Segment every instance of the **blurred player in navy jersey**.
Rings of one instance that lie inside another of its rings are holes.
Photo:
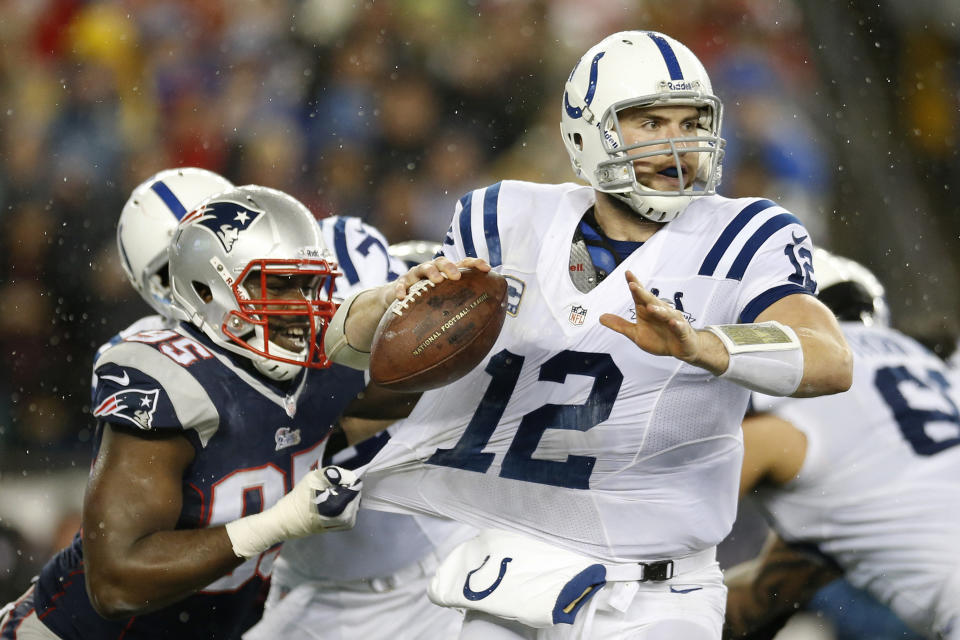
[[[407,515],[360,509],[354,529],[286,542],[273,568],[270,592],[262,620],[243,636],[245,640],[296,640],[356,637],[368,640],[393,640],[429,638],[455,638],[462,623],[462,612],[432,604],[427,597],[428,582],[445,554],[474,531],[456,522],[423,515]],[[357,291],[391,281],[409,269],[436,256],[440,243],[418,242],[387,246],[381,233],[356,218],[334,217],[320,220],[325,244],[334,248],[342,277],[337,279],[333,300],[341,301]],[[341,422],[348,438],[346,448],[328,451],[324,462],[352,470],[368,462],[391,436],[382,422],[345,418]],[[378,430],[377,436],[365,437]]]
[[[888,607],[919,633],[931,638],[960,638],[960,509],[960,393],[951,382],[947,366],[934,353],[889,326],[882,286],[870,272],[855,262],[819,250],[813,255],[822,300],[835,312],[855,356],[853,385],[845,394],[815,399],[780,399],[756,394],[752,405],[759,412],[743,421],[745,452],[740,492],[757,500],[776,531],[788,542],[814,548],[834,565],[798,573],[799,564],[785,562],[786,553],[778,544],[767,551],[763,564],[730,572],[730,627],[741,636],[794,611],[794,602],[803,602],[842,571],[848,581]]]
[[[170,305],[162,304],[164,281],[150,279],[164,255],[127,254],[123,260],[139,292],[147,288],[158,309],[186,322],[133,332],[101,352],[95,364],[94,414],[98,420],[94,462],[85,498],[82,533],[44,567],[39,580],[0,621],[0,638],[237,638],[255,620],[280,541],[350,526],[356,515],[360,485],[350,471],[331,467],[317,469],[329,426],[364,386],[363,374],[330,365],[318,344],[336,305],[328,298],[337,273],[328,256],[316,222],[304,206],[284,193],[256,186],[233,188],[208,175],[202,178],[209,190],[229,189],[197,204],[186,199],[184,174],[162,175],[137,193],[153,192],[179,221],[168,258]],[[121,252],[132,246],[120,229]],[[135,266],[147,259],[150,269]]]
[[[752,388],[779,395],[814,396],[842,391],[849,387],[852,358],[831,312],[816,299],[810,236],[799,220],[771,201],[754,198],[732,200],[716,195],[723,150],[721,105],[700,62],[686,46],[660,33],[631,31],[611,35],[586,52],[570,75],[562,98],[561,132],[575,170],[591,186],[505,181],[467,194],[458,203],[440,257],[388,286],[359,294],[341,305],[326,337],[332,358],[362,368],[382,312],[423,274],[434,282],[460,278],[454,261],[470,258],[477,269],[494,269],[508,279],[507,317],[499,338],[484,362],[450,386],[424,393],[410,417],[392,428],[392,437],[363,472],[366,507],[441,515],[484,530],[447,556],[429,587],[433,601],[466,611],[461,639],[537,638],[720,638],[726,590],[715,557],[715,545],[728,534],[735,515],[742,451],[740,424]]]

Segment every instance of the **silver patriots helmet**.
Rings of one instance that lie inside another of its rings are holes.
[[[185,319],[199,328],[217,345],[251,359],[260,373],[277,380],[288,380],[304,367],[323,368],[331,365],[323,350],[323,336],[337,306],[331,299],[334,278],[339,274],[327,251],[315,219],[303,204],[283,192],[250,184],[227,191],[205,201],[181,220],[170,250],[170,275],[172,298]]]

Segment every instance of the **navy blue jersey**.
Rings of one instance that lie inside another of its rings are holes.
[[[103,352],[95,365],[96,378],[93,411],[99,422],[95,455],[105,422],[148,431],[174,431],[185,434],[197,452],[182,481],[183,506],[177,529],[216,526],[272,506],[309,470],[317,466],[330,427],[349,402],[365,387],[364,373],[336,366],[325,370],[304,370],[285,388],[254,373],[247,360],[217,347],[195,328],[183,325],[175,329],[154,329],[131,335]],[[266,585],[279,545],[251,559],[197,593],[162,610],[121,621],[106,621],[94,611],[85,592],[81,536],[58,554],[42,570],[36,593],[36,612],[48,627],[64,639],[157,638],[235,639],[258,618]]]

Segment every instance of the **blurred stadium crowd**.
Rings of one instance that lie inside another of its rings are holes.
[[[393,241],[442,238],[456,199],[468,190],[504,178],[562,182],[572,177],[558,134],[560,98],[571,60],[606,33],[627,28],[655,28],[688,43],[704,62],[727,109],[723,196],[762,195],[777,200],[804,220],[819,244],[847,252],[904,287],[921,284],[914,311],[930,317],[912,323],[902,314],[894,319],[948,350],[956,323],[956,252],[960,223],[953,191],[960,186],[956,126],[960,89],[960,8],[948,0],[849,2],[725,0],[583,2],[579,0],[290,0],[282,3],[253,0],[0,0],[0,354],[0,509],[14,501],[8,481],[89,463],[89,379],[94,348],[148,310],[123,279],[116,257],[115,229],[121,206],[135,185],[163,167],[196,166],[217,171],[237,184],[256,183],[288,191],[321,217],[333,214],[361,216]],[[847,168],[853,163],[897,166],[895,189],[917,188],[924,197],[909,210],[871,210],[886,188]],[[846,103],[857,95],[882,95],[893,132],[874,119],[885,155],[843,134],[849,122],[877,106]],[[54,523],[41,534],[24,530],[25,539],[0,545],[0,570],[32,546],[59,546]],[[851,35],[873,58],[860,59],[855,48],[824,40],[828,22],[852,25]],[[20,594],[32,563],[21,561],[23,575],[0,574],[0,603]],[[910,271],[913,255],[942,261],[938,271]],[[901,244],[887,246],[876,227],[898,234]],[[877,78],[864,71],[870,64],[883,70]],[[832,73],[840,64],[850,72],[845,78]],[[931,301],[928,291],[944,291],[943,299]],[[42,563],[50,549],[40,548],[35,559]]]

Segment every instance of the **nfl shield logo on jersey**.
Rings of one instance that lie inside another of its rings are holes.
[[[511,275],[504,275],[507,282],[507,290],[506,313],[514,317],[518,314],[519,307],[525,287],[525,283],[521,280]]]
[[[301,441],[301,434],[299,429],[292,430],[287,427],[281,427],[275,432],[276,451],[280,451],[281,449],[299,444]]]
[[[587,311],[584,307],[577,305],[573,305],[569,317],[569,322],[574,325],[577,326],[583,325],[587,312]]]
[[[130,389],[117,392],[106,399],[93,412],[94,417],[115,416],[125,419],[139,428],[146,430],[152,428],[152,420],[156,410],[159,393],[159,389],[147,390]]]

